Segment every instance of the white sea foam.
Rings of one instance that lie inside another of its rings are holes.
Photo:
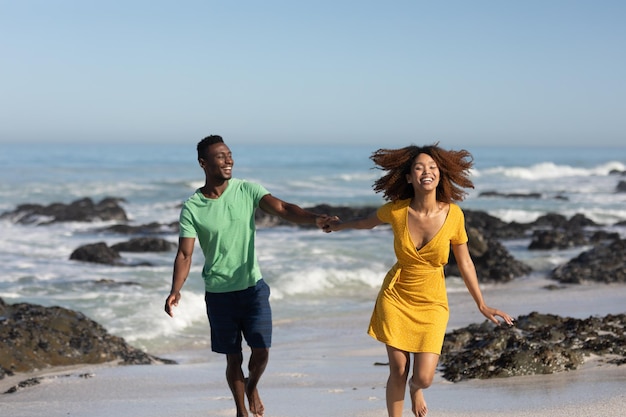
[[[502,166],[487,169],[483,171],[480,171],[481,175],[492,175],[507,177],[517,178],[534,181],[546,179],[552,179],[570,177],[604,176],[608,175],[613,171],[617,171],[621,172],[626,170],[626,166],[622,163],[617,161],[612,161],[590,168],[579,167],[568,165],[558,165],[552,162],[545,162],[534,164],[528,167],[506,167]]]

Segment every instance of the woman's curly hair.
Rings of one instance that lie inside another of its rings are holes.
[[[466,150],[455,151],[442,149],[438,143],[421,147],[413,145],[398,149],[379,149],[369,157],[380,169],[388,172],[373,183],[373,188],[376,193],[383,192],[384,198],[393,201],[411,198],[414,196],[413,186],[405,180],[410,171],[416,157],[422,153],[428,154],[436,163],[440,172],[440,179],[436,192],[436,200],[448,203],[463,200],[467,193],[463,188],[475,188],[469,177],[469,171],[473,164],[473,156]]]

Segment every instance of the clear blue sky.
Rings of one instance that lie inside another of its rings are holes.
[[[208,134],[222,134],[228,141],[270,143],[359,143],[380,146],[439,141],[446,146],[471,146],[501,144],[530,145],[560,144],[626,146],[626,1],[527,0],[521,1],[335,1],[35,0],[0,0],[0,142],[53,141],[144,141],[193,143]]]

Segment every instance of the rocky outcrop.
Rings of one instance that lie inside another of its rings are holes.
[[[121,242],[110,247],[104,242],[83,245],[73,251],[70,256],[70,260],[120,266],[150,266],[150,262],[139,262],[131,263],[127,262],[121,257],[120,252],[160,252],[169,251],[176,247],[176,244],[160,238],[150,238],[143,237],[139,238],[135,238],[125,242]]]
[[[464,210],[466,228],[475,228],[487,237],[497,239],[515,239],[525,237],[528,233],[530,229],[530,225],[514,222],[508,223],[483,211]]]
[[[521,199],[538,199],[542,198],[542,193],[503,193],[495,191],[484,191],[479,194],[479,197],[498,197],[502,198]]]
[[[445,379],[455,382],[463,380],[538,374],[548,374],[578,369],[591,354],[604,356],[606,362],[621,365],[626,363],[626,336],[624,329],[626,322],[626,314],[578,319],[534,312],[530,314],[518,317],[515,326],[511,327],[504,325],[497,327],[493,323],[473,324],[446,334],[440,361],[440,366]]]
[[[118,251],[111,248],[104,242],[97,242],[99,243],[88,244],[81,246],[72,252],[69,259],[78,261],[96,263],[110,265],[122,265],[121,256]]]
[[[476,228],[471,227],[467,229],[468,235],[468,248],[476,269],[477,274],[481,282],[508,282],[515,278],[529,274],[532,270],[529,266],[513,258],[508,251],[498,240],[486,237]],[[445,268],[445,275],[461,276],[454,254],[451,251],[449,261]]]
[[[598,224],[589,219],[585,216],[581,214],[577,214],[568,219],[568,218],[563,215],[555,213],[548,213],[548,214],[538,217],[535,221],[528,224],[529,227],[533,229],[579,229],[590,226],[598,226]]]
[[[597,233],[602,233],[596,229],[600,226],[580,213],[568,219],[561,214],[550,213],[540,217],[528,225],[532,230],[532,238],[528,248],[531,250],[541,250],[564,249],[587,245],[597,239]]]
[[[546,250],[587,245],[600,226],[580,213],[568,218],[560,214],[551,213],[538,217],[535,221],[527,223],[505,222],[482,211],[464,210],[466,226],[476,228],[487,237],[499,239],[515,239],[531,237],[530,250]]]
[[[13,211],[3,213],[0,218],[5,218],[17,223],[24,224],[49,224],[57,222],[92,222],[97,220],[106,221],[128,221],[127,215],[119,203],[122,199],[109,197],[102,200],[96,204],[92,199],[88,198],[77,200],[69,204],[59,203],[55,203],[45,206],[38,204],[26,204],[20,205]]]
[[[583,252],[576,257],[552,270],[549,277],[562,283],[571,283],[578,284],[584,282],[617,283],[626,283],[626,240],[617,238],[607,243],[602,243],[598,244],[591,249]]]
[[[570,230],[568,229],[560,229],[558,230],[535,230],[532,235],[532,239],[528,249],[531,250],[540,250],[563,249],[582,246],[588,244],[589,240],[587,236],[579,229]]]
[[[129,235],[143,235],[168,234],[178,234],[179,228],[179,223],[178,221],[166,224],[155,222],[140,225],[120,224],[113,225],[98,230],[99,232]]]
[[[0,298],[0,379],[7,375],[52,367],[82,364],[97,364],[109,362],[126,365],[135,364],[174,363],[173,361],[156,357],[146,353],[127,344],[124,339],[110,334],[99,324],[78,312],[60,307],[45,307],[38,305],[23,303],[8,305]]]
[[[111,246],[111,249],[121,252],[166,252],[171,250],[177,246],[177,245],[164,239],[147,237],[140,237],[138,238],[134,238],[127,241],[118,243]]]

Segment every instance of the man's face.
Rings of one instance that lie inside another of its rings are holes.
[[[200,158],[200,164],[207,176],[219,180],[229,180],[232,176],[232,168],[234,164],[234,161],[232,157],[232,153],[226,144],[222,143],[217,143],[208,147],[205,158]]]

